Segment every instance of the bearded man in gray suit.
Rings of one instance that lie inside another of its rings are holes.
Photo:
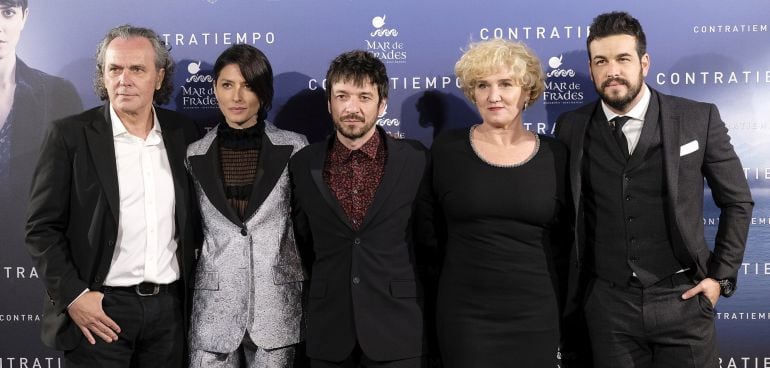
[[[591,76],[601,100],[564,114],[557,121],[557,137],[570,148],[570,179],[576,220],[576,261],[585,276],[587,291],[573,294],[586,296],[573,304],[582,307],[594,360],[593,367],[668,367],[715,368],[719,365],[714,328],[714,307],[721,296],[729,297],[734,291],[745,248],[753,203],[740,161],[734,150],[716,106],[660,93],[643,83],[651,64],[640,22],[625,12],[600,14],[593,21],[587,43]],[[720,220],[712,252],[705,239],[703,226],[704,180],[708,183],[714,203],[720,210]],[[581,349],[570,342],[582,343],[588,339],[573,337],[580,319],[567,318],[564,325],[567,337],[562,351],[563,365],[570,368]]]
[[[268,60],[262,52],[250,45],[235,45],[224,51],[214,64],[214,87],[219,106],[225,120],[201,139],[188,147],[188,168],[193,176],[203,222],[204,241],[195,276],[190,339],[191,367],[289,367],[293,364],[294,346],[302,339],[302,282],[306,277],[295,243],[290,212],[290,189],[287,165],[291,156],[306,144],[305,138],[297,133],[280,130],[265,120],[273,95],[273,73]]]

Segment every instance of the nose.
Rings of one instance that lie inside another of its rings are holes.
[[[122,70],[124,71],[120,74],[119,81],[120,85],[128,86],[132,84],[132,81],[130,77],[130,71],[128,70]]]
[[[489,93],[487,98],[488,102],[498,102],[501,100],[501,96],[500,91],[498,87],[493,85],[489,87]]]
[[[243,88],[245,87],[239,86],[234,89],[233,98],[234,101],[238,102],[242,101],[243,97],[243,92],[244,94]]]

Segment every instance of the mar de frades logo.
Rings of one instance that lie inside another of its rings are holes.
[[[204,109],[218,109],[217,102],[213,89],[213,77],[209,74],[201,73],[201,61],[193,61],[188,64],[186,69],[189,75],[185,80],[185,84],[181,86],[182,92],[181,96],[182,108],[187,110]]]
[[[372,18],[371,22],[373,29],[369,34],[369,38],[365,40],[366,44],[366,50],[373,54],[385,63],[405,63],[407,58],[404,42],[400,41],[398,37],[399,33],[398,29],[391,27],[387,27],[386,19],[386,15],[381,16],[376,16]]]
[[[386,104],[381,115],[380,113],[378,116],[377,124],[384,128],[387,134],[395,138],[404,138],[404,134],[399,131],[398,128],[400,126],[400,122],[398,118],[387,118],[386,116],[388,113],[388,105]],[[395,128],[395,131],[391,131],[391,129]]]
[[[563,67],[563,55],[551,57],[548,61],[549,70],[546,74],[545,89],[543,93],[544,104],[583,104],[584,95],[580,83],[573,78],[576,76],[574,69]]]

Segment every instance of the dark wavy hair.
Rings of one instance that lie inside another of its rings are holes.
[[[173,82],[174,62],[166,45],[160,38],[156,32],[150,29],[125,24],[111,29],[98,44],[96,54],[96,62],[93,85],[96,95],[103,101],[109,98],[107,90],[104,83],[104,64],[106,51],[111,41],[117,38],[122,38],[127,39],[137,37],[142,37],[147,39],[151,44],[155,52],[155,64],[156,70],[164,69],[165,73],[159,89],[154,92],[153,101],[157,104],[164,104],[168,102],[173,92]]]
[[[389,80],[387,75],[386,68],[382,61],[372,54],[362,50],[353,50],[342,54],[336,57],[331,63],[326,75],[325,85],[327,98],[331,102],[331,86],[337,82],[353,81],[358,86],[362,86],[365,81],[369,81],[377,86],[379,103],[388,97],[388,84]]]
[[[214,84],[218,80],[221,70],[228,65],[233,64],[237,65],[247,84],[258,98],[260,106],[257,116],[257,121],[264,121],[267,116],[267,112],[271,109],[272,101],[274,95],[273,78],[273,73],[271,65],[268,59],[264,53],[258,49],[252,46],[244,44],[237,44],[228,48],[220,54],[215,63],[213,68]]]
[[[21,7],[23,12],[28,6],[28,0],[0,0],[0,5],[8,7]]]
[[[640,59],[646,52],[646,36],[639,21],[626,12],[617,12],[603,13],[594,18],[589,30],[589,35],[586,41],[589,59],[591,58],[589,45],[593,40],[615,35],[628,35],[633,36],[636,40],[636,50]]]

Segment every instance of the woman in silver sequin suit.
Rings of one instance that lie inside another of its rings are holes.
[[[290,367],[293,363],[295,346],[302,338],[302,283],[306,278],[294,239],[290,210],[290,187],[287,166],[290,157],[307,143],[303,135],[278,129],[265,119],[273,94],[271,66],[263,53],[249,45],[235,45],[224,51],[216,61],[213,72],[215,92],[224,120],[201,139],[188,147],[187,164],[194,181],[203,223],[204,241],[196,271],[190,333],[191,367]]]

